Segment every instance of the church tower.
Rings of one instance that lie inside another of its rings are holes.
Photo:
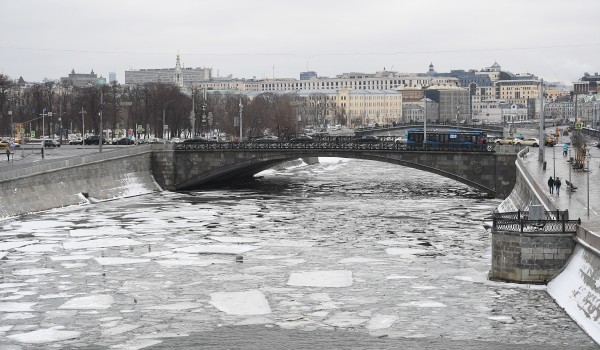
[[[174,72],[174,81],[173,79],[174,84],[181,88],[185,87],[184,86],[183,81],[183,73],[180,62],[180,57],[179,53],[177,53],[176,66]]]

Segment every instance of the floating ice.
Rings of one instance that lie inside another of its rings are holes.
[[[33,244],[25,246],[21,247],[15,249],[18,251],[23,252],[50,252],[55,251],[60,249],[62,247],[58,244]]]
[[[35,311],[31,308],[38,303],[32,302],[0,302],[0,312],[24,312]]]
[[[216,254],[239,254],[243,253],[260,248],[261,247],[250,245],[217,245],[219,244],[211,245],[200,244],[177,249],[176,251],[191,253]]]
[[[383,262],[382,260],[378,259],[369,258],[359,257],[352,257],[350,258],[345,258],[339,261],[339,263],[345,264],[356,263],[364,263],[379,262]]]
[[[56,272],[57,271],[49,268],[38,268],[36,269],[26,269],[14,270],[12,275],[21,276],[40,275],[44,274],[48,274]]]
[[[271,309],[267,300],[262,292],[258,290],[248,290],[250,291],[236,292],[219,292],[211,293],[211,304],[219,310],[226,313],[234,315],[258,315],[271,313]]]
[[[261,242],[261,240],[256,238],[244,237],[237,237],[217,236],[209,236],[210,239],[223,243],[252,243]]]
[[[104,266],[105,265],[125,265],[130,264],[147,263],[151,261],[150,259],[144,258],[130,258],[110,257],[98,257],[93,259],[99,264]]]
[[[68,255],[64,256],[51,256],[50,259],[54,261],[63,261],[82,260],[86,260],[94,258],[94,256],[90,255]]]
[[[225,264],[232,263],[234,260],[214,259],[187,258],[185,259],[168,259],[155,261],[162,266],[167,267],[192,266],[207,266],[215,264]]]
[[[109,295],[89,295],[91,296],[80,297],[74,298],[66,302],[57,308],[60,309],[67,309],[84,310],[107,309],[112,305],[113,301],[113,297]]]
[[[43,294],[39,296],[39,299],[48,299],[65,298],[70,298],[74,296],[69,294],[63,293],[59,293],[57,294]]]
[[[181,302],[177,303],[160,305],[156,305],[152,306],[144,307],[145,310],[182,310],[195,309],[203,306],[202,305],[202,304],[194,302]]]
[[[417,276],[413,276],[395,275],[389,275],[391,276],[386,276],[386,279],[416,279],[419,277]]]
[[[15,340],[22,343],[36,344],[40,344],[72,339],[76,338],[80,336],[80,332],[72,331],[67,331],[59,330],[63,327],[52,327],[54,328],[42,329],[26,333],[15,334],[7,336],[7,337]]]
[[[105,238],[103,239],[99,239],[80,241],[71,241],[63,243],[64,249],[76,249],[99,248],[121,246],[126,246],[139,245],[143,244],[143,243],[127,238]]]
[[[74,229],[69,232],[71,237],[84,237],[105,236],[115,236],[119,235],[123,236],[130,235],[132,232],[117,226],[113,226],[109,227],[92,228],[80,229]]]
[[[421,302],[414,301],[410,301],[412,302],[398,304],[398,306],[408,306],[412,307],[431,308],[437,308],[448,307],[444,304],[439,302],[433,301],[419,301]]]
[[[41,242],[38,240],[30,240],[28,241],[18,241],[0,242],[0,251],[6,251],[17,248],[25,246],[32,244],[35,244]]]
[[[297,272],[293,272],[291,273],[287,283],[289,285],[298,286],[321,287],[347,287],[353,284],[352,272],[348,270],[332,270],[330,271],[319,271]]]
[[[486,318],[494,321],[498,321],[502,323],[508,324],[515,323],[515,321],[513,317],[509,316],[490,316]]]
[[[368,322],[366,326],[367,329],[371,330],[375,330],[389,328],[394,322],[398,320],[398,316],[394,315],[374,315]]]
[[[331,317],[322,322],[328,325],[338,327],[350,327],[359,325],[368,321],[364,318],[353,317],[354,314],[349,312],[341,312],[335,314]]]
[[[13,325],[10,325],[6,326],[0,326],[0,332],[2,332],[2,333],[10,331],[13,327]]]
[[[141,339],[137,338],[133,340],[130,340],[122,344],[111,346],[111,349],[120,349],[133,350],[137,350],[152,346],[158,344],[162,343],[162,341],[157,339]]]
[[[402,248],[397,247],[393,248],[386,248],[385,250],[387,254],[392,255],[398,255],[407,257],[411,257],[415,255],[422,254],[427,252],[427,250],[414,248]]]
[[[128,332],[132,330],[136,329],[140,327],[140,325],[123,324],[118,326],[102,330],[102,336],[112,336]]]
[[[1,252],[0,250],[0,260],[4,258],[4,257],[8,255],[8,252]]]

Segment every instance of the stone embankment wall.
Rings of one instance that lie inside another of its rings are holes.
[[[161,190],[153,177],[151,164],[152,156],[151,146],[139,146],[124,149],[107,151],[101,154],[70,158],[53,161],[26,168],[11,170],[0,174],[0,218],[6,218],[61,207],[143,194]]]
[[[523,234],[518,233],[498,232],[492,234],[492,270],[489,276],[505,280],[525,282],[537,279],[541,282],[549,280],[547,291],[551,296],[569,315],[577,323],[600,345],[600,235],[579,226],[575,236],[571,235]],[[531,177],[521,160],[522,153],[517,161],[517,176],[515,187],[509,196],[498,206],[498,211],[505,212],[520,210],[527,210],[530,205],[543,204],[547,210],[557,210],[540,186]]]

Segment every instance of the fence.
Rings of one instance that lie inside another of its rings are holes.
[[[493,225],[492,229],[494,232],[499,231],[518,232],[555,233],[568,233],[575,234],[577,230],[577,226],[581,224],[581,219],[569,220],[568,210],[562,211],[544,211],[542,218],[531,219],[529,211],[519,211],[515,212],[506,212],[502,213],[496,212],[493,215]]]

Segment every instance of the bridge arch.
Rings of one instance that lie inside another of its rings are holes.
[[[516,171],[514,154],[504,155],[493,152],[403,151],[393,151],[346,149],[335,150],[327,149],[310,149],[224,149],[202,150],[175,150],[173,157],[173,176],[171,190],[186,190],[212,183],[248,178],[262,171],[286,161],[309,157],[332,157],[356,159],[384,162],[412,168],[440,175],[457,181],[484,192],[493,197],[505,198],[513,188]]]

